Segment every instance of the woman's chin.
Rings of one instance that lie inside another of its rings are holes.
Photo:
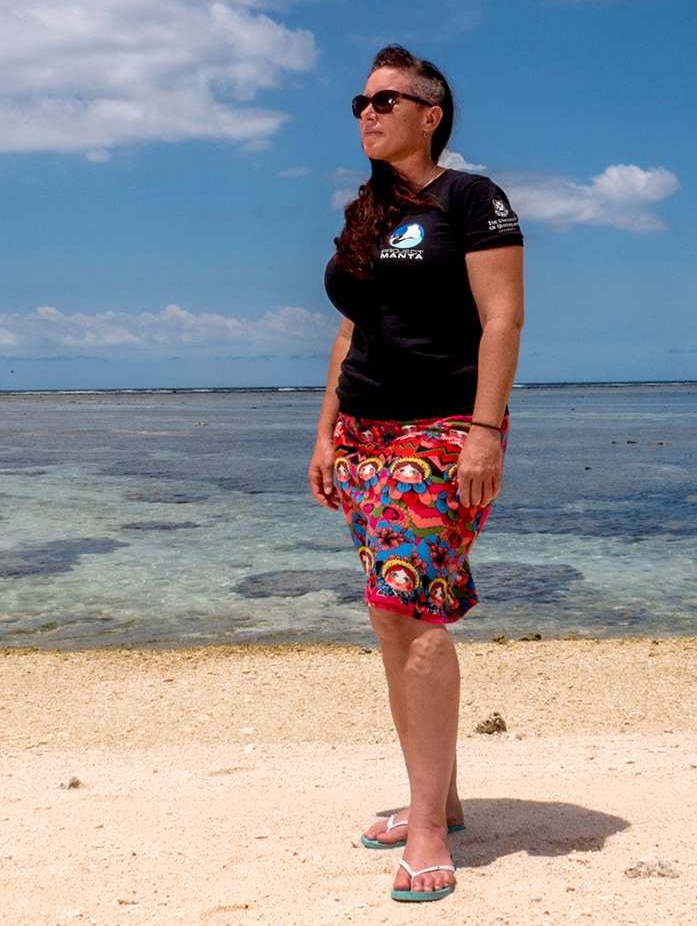
[[[373,159],[385,159],[385,152],[386,150],[384,144],[381,144],[381,139],[373,139],[369,138],[363,140],[362,144],[363,150],[367,157]]]

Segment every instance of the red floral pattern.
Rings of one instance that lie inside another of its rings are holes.
[[[465,508],[459,504],[456,476],[457,460],[467,438],[471,416],[458,416],[407,422],[366,419],[340,414],[334,430],[335,482],[354,543],[366,573],[365,601],[369,606],[391,610],[436,624],[456,622],[479,601],[468,562],[469,550],[487,520],[491,506]],[[505,450],[508,422],[503,423],[502,444]]]

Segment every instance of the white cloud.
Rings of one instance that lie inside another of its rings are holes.
[[[593,179],[593,190],[600,197],[607,201],[624,202],[658,202],[677,190],[679,185],[676,176],[671,172],[663,168],[652,168],[645,170],[634,165],[611,165],[601,174]]]
[[[286,306],[267,312],[258,318],[249,318],[210,313],[193,313],[173,303],[157,313],[144,312],[138,313],[109,312],[92,314],[78,313],[64,313],[52,306],[41,306],[28,314],[15,313],[0,315],[0,345],[25,350],[51,347],[72,350],[121,348],[150,350],[160,348],[233,346],[250,351],[266,348],[283,353],[327,346],[335,331],[335,325],[327,315],[300,307]]]
[[[461,171],[476,172],[486,169],[486,165],[468,162],[463,155],[459,153],[446,148],[442,153],[438,162],[441,166]]]
[[[261,0],[147,0],[99,0],[29,0],[21,6],[13,0],[0,0],[0,32],[4,49],[0,61],[0,151],[83,151],[94,163],[105,160],[111,147],[140,142],[214,138],[263,147],[287,117],[281,112],[247,105],[260,89],[277,86],[286,75],[306,71],[314,65],[316,53],[312,32],[289,28],[259,10],[268,5]]]
[[[663,221],[651,211],[650,207],[671,195],[680,187],[675,173],[660,167],[644,169],[632,164],[610,165],[587,185],[561,178],[509,178],[505,188],[521,218],[546,223],[562,231],[575,224],[603,225],[641,233],[658,231],[665,227]]]

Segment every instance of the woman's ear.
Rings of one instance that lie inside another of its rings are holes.
[[[424,126],[424,130],[428,130],[432,134],[437,128],[443,117],[443,109],[439,106],[436,105],[429,108],[427,112]]]

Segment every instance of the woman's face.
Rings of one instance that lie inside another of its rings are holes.
[[[398,162],[422,149],[430,154],[430,136],[437,126],[441,113],[440,107],[428,107],[413,101],[399,98],[391,113],[377,114],[370,104],[364,109],[358,121],[362,147],[368,158],[392,162]],[[362,93],[369,97],[381,90],[396,90],[408,93],[414,93],[409,72],[390,67],[381,67],[369,75]],[[426,130],[428,137],[423,136]]]

